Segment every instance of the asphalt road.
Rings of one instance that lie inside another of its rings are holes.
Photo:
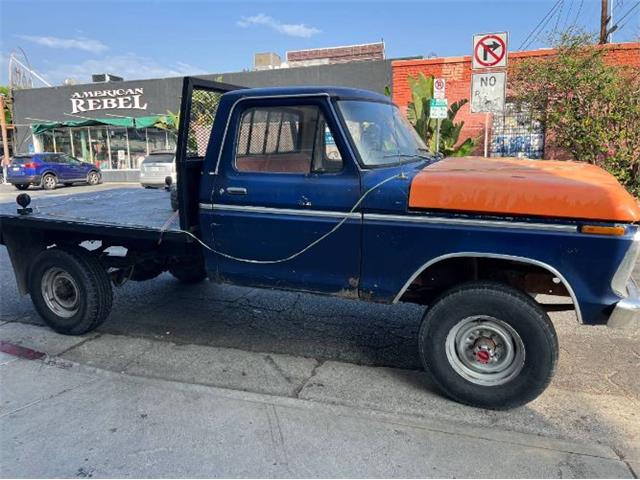
[[[114,310],[99,332],[103,335],[116,335],[123,339],[143,339],[175,345],[235,348],[243,351],[291,355],[327,366],[321,373],[326,377],[326,385],[342,375],[332,362],[356,368],[370,366],[398,368],[410,373],[421,369],[416,340],[423,309],[412,304],[389,306],[303,294],[217,285],[206,282],[193,286],[184,286],[165,273],[154,280],[140,283],[130,282],[115,291]],[[617,447],[621,458],[640,463],[640,335],[613,331],[604,327],[578,326],[573,312],[553,313],[552,319],[558,333],[561,350],[559,367],[549,392],[541,397],[541,408],[534,407],[535,415],[577,438],[594,439]],[[34,311],[29,299],[18,296],[6,249],[0,247],[0,321],[42,325],[41,320]],[[439,403],[437,415],[449,418],[458,416],[458,407],[451,402]],[[71,187],[49,192],[32,191],[34,196],[56,195],[86,191],[87,187]],[[6,186],[0,186],[0,203],[12,200],[17,192]],[[506,414],[500,428],[509,429],[516,421]],[[546,408],[555,408],[553,415],[547,415]],[[366,369],[357,375],[366,379]],[[390,396],[388,401],[401,401]],[[108,189],[108,184],[97,188]]]

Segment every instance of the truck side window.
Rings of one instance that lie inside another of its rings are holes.
[[[249,108],[242,113],[236,146],[235,166],[238,171],[245,172],[283,173],[306,174],[312,172],[328,172],[342,170],[342,159],[320,109],[316,106],[300,106],[282,107],[261,107]]]

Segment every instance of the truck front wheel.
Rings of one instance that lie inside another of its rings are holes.
[[[558,356],[558,342],[554,328],[546,312],[532,299],[522,292],[506,285],[492,282],[469,282],[444,293],[426,312],[419,332],[419,348],[423,364],[438,386],[446,395],[459,402],[478,407],[501,410],[521,406],[539,396],[550,382],[556,367]]]
[[[43,251],[34,259],[29,272],[29,289],[33,304],[45,323],[58,333],[70,335],[80,335],[92,331],[104,321],[111,311],[113,295],[109,276],[98,260],[89,253],[80,248],[55,247]]]

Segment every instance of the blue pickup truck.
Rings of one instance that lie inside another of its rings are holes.
[[[18,213],[0,215],[0,242],[8,247],[20,293],[28,294],[45,322],[58,332],[77,336],[95,329],[108,317],[112,304],[112,284],[147,280],[167,271],[187,284],[205,280],[265,288],[300,291],[378,303],[412,302],[426,306],[417,344],[425,368],[444,393],[459,402],[491,409],[509,409],[533,400],[550,384],[558,359],[558,341],[548,311],[573,309],[580,324],[637,328],[640,300],[631,276],[640,248],[638,203],[611,176],[597,167],[576,163],[509,159],[443,158],[430,152],[395,105],[382,95],[356,89],[316,87],[248,89],[187,77],[184,82],[176,159],[178,213],[150,201],[128,202],[139,221],[90,217],[82,212],[83,204],[68,203],[69,214],[46,215],[46,204],[32,213],[27,195],[20,195]],[[538,301],[544,293],[563,300],[553,303]]]

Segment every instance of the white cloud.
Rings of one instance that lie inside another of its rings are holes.
[[[83,62],[70,64],[58,64],[53,68],[45,71],[45,76],[54,84],[61,84],[65,78],[71,78],[80,83],[91,82],[91,74],[102,73],[111,73],[118,76],[122,76],[126,80],[202,74],[207,73],[200,68],[179,61],[173,64],[162,64],[151,58],[141,56],[131,53],[110,56],[100,59],[90,59]]]
[[[239,27],[247,28],[251,26],[260,25],[268,26],[274,30],[289,36],[308,38],[321,32],[319,29],[302,24],[289,24],[283,23],[272,17],[262,13],[248,17],[242,17],[242,19],[236,22]]]
[[[83,37],[69,38],[62,38],[49,36],[18,35],[18,38],[43,46],[51,48],[68,49],[76,49],[94,53],[100,53],[108,50],[108,46],[98,40]]]

